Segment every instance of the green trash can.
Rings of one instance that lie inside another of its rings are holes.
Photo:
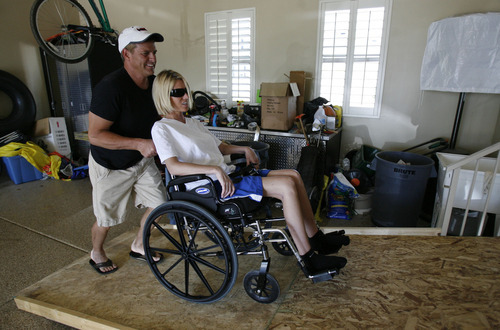
[[[434,164],[433,160],[426,156],[405,152],[382,151],[376,154],[374,163],[375,167],[375,185],[372,197],[372,220],[376,225],[386,227],[415,227],[417,224],[423,201],[425,194],[427,182],[431,175]],[[406,164],[398,164],[401,161]]]

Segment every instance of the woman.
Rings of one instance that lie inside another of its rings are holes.
[[[309,273],[313,274],[344,267],[347,261],[344,257],[325,256],[338,251],[344,245],[349,244],[349,237],[335,233],[325,235],[317,226],[300,174],[294,170],[259,170],[260,176],[248,176],[236,184],[232,182],[228,174],[234,171],[234,167],[226,165],[223,155],[244,154],[248,163],[258,163],[259,159],[250,147],[230,145],[223,143],[209,132],[198,120],[184,117],[184,113],[191,109],[193,103],[188,83],[183,76],[176,72],[169,70],[158,73],[153,85],[153,99],[158,112],[162,119],[154,124],[152,131],[152,137],[161,161],[172,175],[186,175],[204,173],[220,183],[222,199],[251,194],[255,200],[263,196],[276,198],[282,201],[285,218],[292,237]]]

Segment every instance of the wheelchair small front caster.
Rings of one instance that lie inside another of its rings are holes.
[[[271,274],[267,273],[260,275],[259,271],[256,270],[248,272],[244,278],[244,287],[247,293],[251,298],[260,303],[272,303],[278,298],[280,294],[280,290],[279,285],[277,281]],[[259,280],[260,276],[265,276],[262,280],[263,284]]]

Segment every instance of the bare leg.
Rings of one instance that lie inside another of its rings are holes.
[[[108,259],[104,250],[103,246],[109,230],[109,227],[101,227],[95,222],[91,230],[92,236],[92,245],[93,247],[91,253],[91,258],[95,263],[99,263],[106,262]],[[99,269],[103,272],[108,272],[118,267],[114,263],[112,266],[106,267],[102,267]]]
[[[310,204],[306,191],[304,184],[300,175],[297,171],[293,170],[278,170],[269,172],[269,177],[278,176],[285,176],[289,177],[293,180],[295,188],[297,191],[298,204],[300,205],[300,212],[305,228],[308,237],[312,237],[318,232],[318,228],[315,220],[314,213]]]
[[[283,202],[283,209],[285,218],[291,234],[297,247],[299,254],[304,255],[311,249],[307,233],[307,229],[304,223],[302,216],[301,204],[297,187],[295,185],[295,180],[289,176],[277,175],[270,175],[262,179],[265,196],[273,197],[279,199]]]
[[[319,231],[314,220],[314,216],[307,197],[304,186],[300,177],[296,171],[280,170],[273,173],[262,179],[264,195],[280,199],[283,204],[283,210],[285,219],[299,254],[303,257],[304,264],[307,272],[316,273],[327,270],[343,268],[348,261],[342,257],[319,255],[313,250],[310,243],[309,238]]]
[[[310,204],[303,181],[299,173],[294,170],[284,170],[285,174],[290,176],[294,180],[296,188],[298,192],[302,213],[302,217],[307,234],[309,238],[313,238],[313,240],[308,240],[312,248],[320,254],[328,255],[329,254],[338,252],[341,247],[350,243],[350,237],[336,233],[332,233],[325,235],[321,232],[320,232],[315,220],[313,211]]]
[[[145,253],[143,243],[143,235],[145,223],[148,217],[153,210],[152,208],[147,208],[144,214],[141,219],[140,224],[140,228],[136,235],[136,237],[133,242],[131,246],[131,250],[137,253],[143,254]],[[156,261],[157,261],[161,258],[158,257],[157,257],[152,258]]]

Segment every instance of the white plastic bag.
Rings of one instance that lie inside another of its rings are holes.
[[[429,28],[427,42],[422,64],[420,84],[421,90],[482,93],[500,93],[500,13],[495,13],[474,14],[448,18],[432,23]]]

